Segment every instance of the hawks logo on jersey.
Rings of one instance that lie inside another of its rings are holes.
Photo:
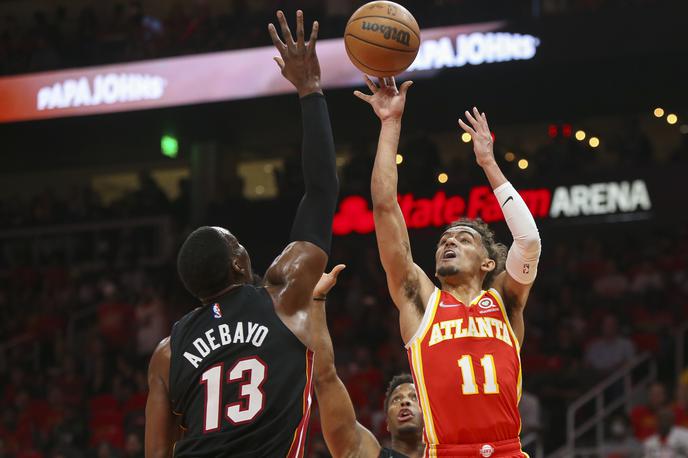
[[[463,304],[448,293],[436,289],[429,301],[421,324],[416,334],[406,346],[423,411],[428,455],[433,456],[434,445],[451,444],[491,444],[517,439],[520,431],[520,418],[517,407],[521,392],[520,346],[511,328],[500,294],[494,289],[484,291],[469,304]]]

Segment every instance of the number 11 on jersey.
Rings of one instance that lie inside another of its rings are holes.
[[[464,395],[470,395],[479,394],[479,390],[475,376],[472,359],[470,355],[464,355],[458,360],[458,364],[461,370],[463,380],[462,387],[462,391]],[[499,393],[499,386],[497,382],[496,369],[493,356],[488,354],[483,357],[480,361],[484,372],[483,394],[495,394]]]

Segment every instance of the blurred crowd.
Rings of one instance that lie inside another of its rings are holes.
[[[270,44],[264,25],[273,18],[274,11],[279,8],[289,11],[303,8],[307,18],[320,19],[322,38],[341,37],[348,17],[364,0],[331,0],[323,1],[265,0],[259,1],[235,0],[218,5],[206,0],[180,0],[164,4],[164,8],[151,1],[131,0],[105,2],[96,9],[92,4],[79,8],[64,2],[51,9],[36,9],[31,16],[16,13],[4,2],[0,8],[0,74],[14,74],[146,59],[260,46]],[[400,2],[411,10],[419,22],[425,27],[492,20],[522,18],[540,14],[551,15],[633,8],[670,2],[665,0],[407,0]]]
[[[50,254],[51,247],[59,252],[61,241],[46,245],[43,236],[43,256],[5,258],[0,279],[0,323],[4,343],[12,346],[0,352],[0,457],[133,457],[141,455],[147,360],[156,343],[168,334],[172,323],[196,305],[177,280],[173,255],[152,266],[143,261],[143,254],[128,247],[146,244],[147,233],[124,228],[112,230],[119,235],[106,239],[112,253],[130,252],[125,258],[116,256],[95,264]],[[524,431],[543,435],[550,449],[563,443],[566,405],[602,378],[644,351],[656,356],[664,384],[653,385],[647,403],[639,405],[628,418],[621,415],[609,424],[609,443],[647,440],[667,429],[667,424],[688,425],[685,411],[688,376],[682,377],[676,394],[669,393],[676,384],[672,364],[677,326],[688,318],[688,226],[657,223],[636,223],[632,230],[610,224],[606,230],[544,231],[541,235],[546,246],[526,314],[527,338],[522,355],[525,389],[522,404]],[[331,261],[348,265],[327,306],[339,373],[347,385],[361,422],[383,439],[387,436],[381,404],[387,380],[409,368],[399,333],[396,310],[391,303],[372,236],[336,237]],[[311,456],[326,456],[316,416],[311,427]],[[435,233],[413,238],[415,253],[433,253]],[[245,221],[259,221],[263,208],[244,206],[241,211]],[[250,252],[263,242],[239,236]],[[79,237],[86,245],[106,243],[100,238]],[[183,238],[184,231],[174,233],[175,248]],[[174,207],[160,206],[163,212]]]

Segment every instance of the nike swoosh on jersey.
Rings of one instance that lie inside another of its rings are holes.
[[[510,200],[513,200],[513,196],[509,196],[502,205],[502,209]]]
[[[440,302],[439,305],[439,307],[446,308],[458,307],[460,305],[458,304],[446,304],[442,302]]]

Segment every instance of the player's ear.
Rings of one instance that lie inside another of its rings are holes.
[[[496,262],[492,259],[488,258],[484,258],[482,263],[481,266],[481,270],[484,272],[488,273],[492,271],[496,268]]]
[[[232,260],[232,269],[237,275],[242,276],[245,274],[245,269],[241,264],[238,257]]]

